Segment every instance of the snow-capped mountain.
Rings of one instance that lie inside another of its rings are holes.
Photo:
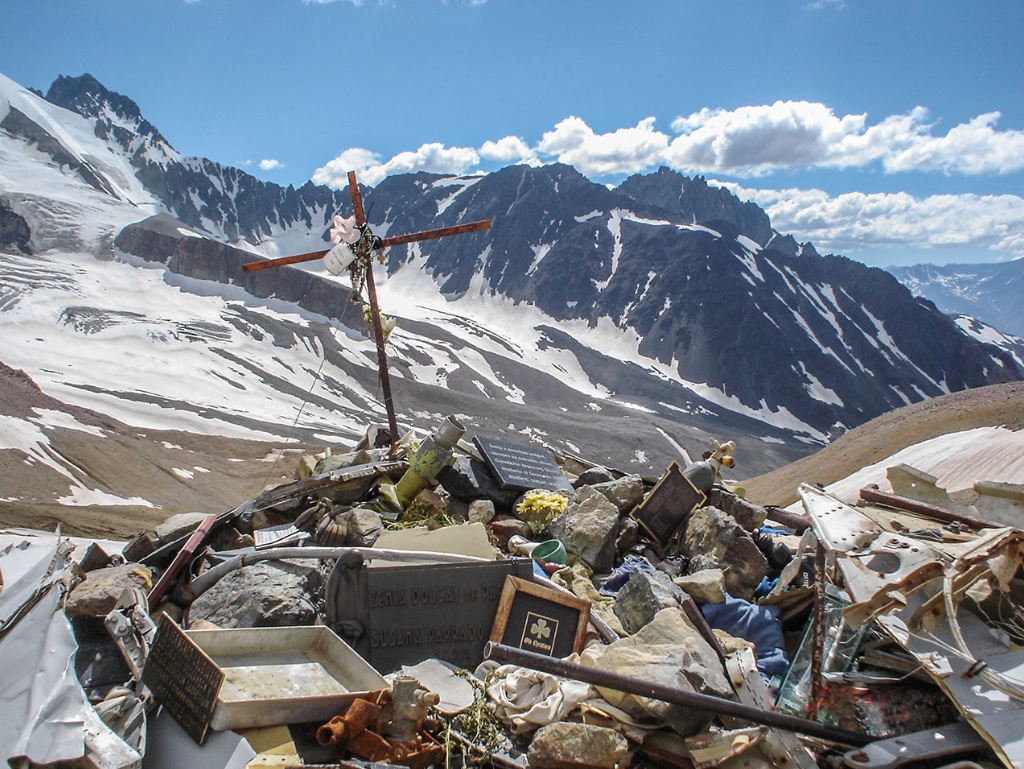
[[[975,317],[1012,335],[1024,338],[1024,258],[1006,262],[982,264],[919,265],[887,268],[898,280],[909,288],[914,295],[924,297],[933,302],[941,311],[953,315],[967,315]]]
[[[774,231],[762,210],[704,182],[667,171],[631,178],[614,190],[592,183],[567,165],[512,167],[481,177],[461,178],[423,174],[392,177],[363,193],[368,219],[379,237],[490,218],[490,230],[392,248],[378,279],[382,310],[399,321],[388,345],[399,420],[429,429],[445,413],[463,414],[475,431],[520,435],[628,469],[659,473],[671,458],[702,451],[711,437],[738,439],[744,475],[777,466],[888,409],[944,392],[1022,378],[1024,370],[1010,352],[968,335],[927,302],[916,301],[891,275],[840,257],[825,256]],[[298,190],[260,182],[242,171],[177,153],[128,98],[109,92],[89,76],[58,79],[44,98],[0,76],[0,361],[25,372],[51,397],[113,416],[130,425],[252,437],[286,436],[314,442],[350,441],[383,412],[376,393],[376,355],[347,282],[330,276],[319,262],[244,274],[240,265],[255,258],[322,249],[332,214],[350,212],[348,193],[307,184]]]

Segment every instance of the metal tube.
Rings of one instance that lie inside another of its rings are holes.
[[[916,513],[947,523],[957,523],[976,531],[985,528],[1004,528],[1005,524],[988,521],[980,518],[961,515],[943,508],[894,494],[881,491],[876,485],[860,488],[859,495],[862,500]]]
[[[549,657],[489,641],[484,648],[484,659],[517,665],[615,690],[710,712],[744,719],[751,722],[819,738],[832,742],[859,747],[874,741],[871,737],[797,717],[758,708],[715,696],[687,691]]]
[[[196,577],[180,591],[183,598],[193,601],[229,573],[245,566],[268,560],[297,559],[337,559],[350,554],[356,554],[367,560],[376,559],[412,563],[452,563],[487,562],[487,559],[474,556],[426,551],[414,551],[359,547],[282,547],[263,551],[251,551],[232,558],[212,567]]]

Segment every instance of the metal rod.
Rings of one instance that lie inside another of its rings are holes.
[[[328,252],[327,250],[313,252],[247,263],[243,265],[243,271],[248,272],[316,260],[325,257]]]
[[[415,233],[385,238],[380,243],[381,248],[443,237],[447,236],[488,229],[491,225],[491,220],[481,220],[481,221],[451,226]]]
[[[874,741],[871,737],[797,717],[762,709],[719,697],[675,688],[572,663],[490,641],[484,647],[483,658],[529,668],[619,691],[651,698],[670,703],[698,709],[719,715],[726,715],[744,719],[751,722],[819,738],[832,742],[859,747]]]
[[[947,523],[957,523],[976,531],[985,528],[1004,528],[1005,524],[988,521],[980,518],[964,516],[934,505],[925,503],[905,497],[881,491],[877,486],[868,486],[860,489],[859,495],[862,500],[916,513]]]
[[[181,589],[180,596],[191,603],[222,578],[233,571],[262,561],[289,559],[309,559],[326,560],[337,559],[354,554],[366,560],[377,559],[405,563],[474,563],[487,562],[485,558],[460,554],[429,551],[413,551],[378,548],[348,547],[280,547],[261,551],[251,551],[235,556],[206,570]]]
[[[825,589],[826,579],[826,553],[824,545],[819,539],[816,546],[814,563],[815,571],[815,586],[812,619],[813,634],[812,641],[810,679],[810,696],[806,708],[807,717],[816,720],[823,686],[823,650],[825,639],[826,599]]]

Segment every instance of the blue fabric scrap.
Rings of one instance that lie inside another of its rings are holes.
[[[700,608],[710,626],[755,644],[758,671],[768,678],[784,676],[789,666],[785,649],[782,624],[779,618],[779,609],[775,606],[761,606],[727,594],[725,603],[718,604],[705,604]]]

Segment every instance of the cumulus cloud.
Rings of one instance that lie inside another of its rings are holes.
[[[460,147],[447,147],[439,143],[429,143],[421,146],[418,150],[399,153],[386,162],[381,163],[381,156],[363,148],[355,148],[347,150],[314,172],[312,179],[315,183],[339,187],[347,185],[347,171],[355,171],[361,182],[374,186],[389,175],[419,172],[426,172],[457,175],[462,174],[479,163],[480,157],[475,149]]]
[[[967,175],[1009,174],[1024,170],[1024,130],[997,130],[1000,112],[985,113],[941,133],[925,108],[920,107],[870,123],[866,114],[838,115],[822,102],[778,101],[769,105],[746,106],[730,110],[708,108],[677,118],[671,123],[672,136],[655,128],[655,117],[648,117],[631,127],[598,134],[580,116],[567,117],[544,134],[534,147],[518,135],[485,142],[478,149],[430,143],[387,160],[367,149],[352,148],[316,171],[313,181],[336,185],[347,170],[358,170],[367,184],[375,184],[390,174],[420,171],[463,174],[482,162],[537,164],[554,161],[570,164],[589,177],[621,176],[665,165],[685,173],[722,174],[753,178],[773,172],[823,168],[842,169],[859,168],[879,170],[886,173],[922,172]]]
[[[920,198],[906,193],[871,193],[853,192],[832,196],[821,190],[786,189],[782,190],[751,189],[730,183],[722,184],[744,200],[753,200],[766,209],[776,230],[791,233],[801,241],[811,240],[820,250],[849,253],[875,246],[945,247],[954,246],[993,250],[1011,256],[1024,256],[1024,198],[1013,195],[934,195]]]
[[[534,165],[540,162],[535,153],[522,138],[515,136],[507,136],[497,141],[487,141],[479,149],[480,156],[486,160],[502,163],[523,163]]]
[[[283,167],[283,164],[279,161],[275,159],[261,159],[258,165],[261,170],[271,170]]]
[[[888,173],[915,171],[973,175],[1010,173],[1024,169],[1024,130],[996,131],[1000,113],[988,113],[955,126],[944,134],[936,134],[927,110],[918,106],[906,114],[889,116],[870,126],[864,114],[838,116],[823,103],[780,101],[770,105],[748,106],[732,110],[708,109],[674,120],[671,127],[678,133],[664,155],[669,165],[682,171],[730,173],[740,176],[755,176],[779,170],[813,167],[838,168],[865,167],[877,163]]]
[[[553,130],[545,133],[537,147],[538,153],[553,157],[560,162],[573,165],[584,175],[599,176],[634,173],[662,161],[668,145],[668,136],[654,129],[655,118],[649,117],[642,120],[634,127],[620,129],[606,134],[596,134],[580,117],[572,116],[558,123]]]
[[[674,168],[708,171],[726,171],[743,175],[755,175],[788,167],[828,164],[834,149],[846,136],[858,134],[863,128],[866,115],[836,116],[831,109],[820,103],[778,101],[771,105],[749,106],[734,110],[708,109],[674,120],[671,127],[680,135],[671,141],[665,157]]]
[[[382,156],[367,149],[357,147],[348,149],[315,171],[311,178],[312,182],[339,188],[347,185],[347,173],[354,170],[364,183],[373,184],[364,178],[370,169],[379,167]]]

